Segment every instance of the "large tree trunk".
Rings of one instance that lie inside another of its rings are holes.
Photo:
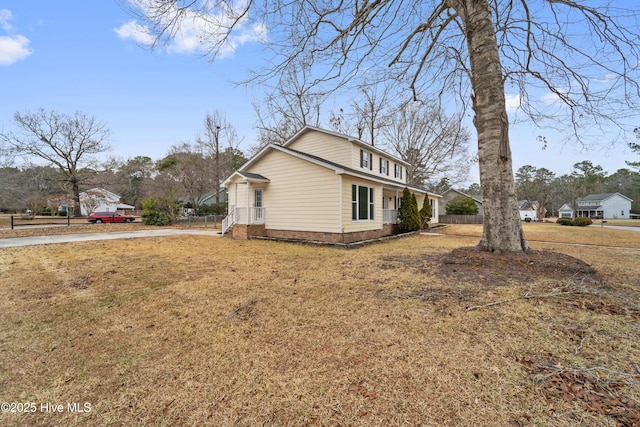
[[[524,237],[519,216],[508,134],[508,121],[505,104],[504,89],[498,46],[489,5],[486,0],[451,0],[452,6],[463,19],[468,46],[473,94],[474,125],[477,131],[479,164],[484,216],[483,235],[478,247],[488,251],[511,252],[520,252],[528,250]]]
[[[80,201],[80,194],[79,185],[77,181],[73,181],[72,183],[72,187],[74,202],[74,217],[78,217],[82,215]]]

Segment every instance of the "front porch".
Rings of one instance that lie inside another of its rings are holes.
[[[576,216],[578,217],[582,217],[600,219],[604,218],[604,211],[600,209],[579,209]]]
[[[222,234],[224,235],[234,224],[247,225],[264,225],[265,221],[266,209],[263,207],[239,207],[231,206],[229,213],[226,218],[222,222]]]
[[[397,222],[398,211],[395,209],[382,209],[382,220],[383,224],[396,224]]]

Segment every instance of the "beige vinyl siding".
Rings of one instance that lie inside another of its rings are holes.
[[[306,132],[288,146],[289,148],[316,156],[335,163],[349,167],[352,163],[351,154],[351,147],[352,143],[345,139],[331,135],[319,132]]]
[[[366,146],[350,143],[352,147],[351,150],[351,163],[350,167],[355,170],[364,172],[397,182],[401,185],[406,185],[406,165],[398,163],[398,161],[380,154],[373,150],[368,150]],[[360,166],[360,156],[361,150],[372,154],[372,169],[366,168]],[[389,173],[380,173],[380,158],[386,159],[389,163],[388,167]],[[403,169],[402,179],[395,178],[394,173],[394,167],[395,163],[401,165]]]
[[[342,188],[343,208],[342,212],[344,232],[352,232],[382,229],[382,186],[376,183],[344,175],[342,182]],[[374,209],[374,220],[352,221],[352,184],[374,188],[374,194],[375,200]]]
[[[340,232],[340,220],[339,197],[337,190],[340,177],[334,171],[279,151],[274,150],[251,167],[251,172],[260,174],[270,179],[269,183],[252,184],[251,189],[264,188],[265,225],[266,229],[283,230],[327,232]]]
[[[394,177],[394,165],[399,164],[397,160],[383,155],[376,151],[377,147],[370,151],[367,146],[352,142],[344,138],[321,132],[312,131],[303,134],[289,145],[289,148],[316,156],[352,169],[395,181],[403,185],[406,184],[406,166],[402,163],[403,171],[403,179],[398,179]],[[360,167],[360,150],[365,150],[372,154],[372,169]],[[389,174],[380,174],[380,156],[389,162]]]

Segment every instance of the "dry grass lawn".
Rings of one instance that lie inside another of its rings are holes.
[[[639,233],[539,224],[527,224],[526,232],[534,249],[578,257],[596,270],[597,276],[548,272],[511,276],[516,267],[489,261],[477,267],[447,263],[448,254],[455,249],[476,244],[480,226],[451,226],[443,236],[414,236],[352,250],[263,241],[243,241],[197,236],[138,239],[0,249],[0,402],[35,402],[36,413],[0,413],[0,425],[48,426],[52,425],[337,426],[513,426],[638,425],[640,418],[640,250],[640,238]],[[90,403],[90,412],[69,413],[67,403]],[[46,403],[64,406],[62,414],[41,411]],[[542,242],[563,241],[613,246],[575,246]]]

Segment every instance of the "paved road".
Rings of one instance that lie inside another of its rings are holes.
[[[617,229],[623,230],[640,232],[640,227],[628,226],[622,226],[608,225],[604,225],[603,229],[604,228],[608,228]],[[599,224],[594,224],[590,226],[593,227],[603,227]]]
[[[47,244],[51,244],[100,240],[125,239],[129,238],[152,237],[179,235],[189,234],[196,235],[220,236],[217,231],[209,230],[195,230],[173,229],[161,229],[159,230],[148,230],[119,232],[97,233],[70,234],[58,235],[10,238],[0,239],[0,248]]]

